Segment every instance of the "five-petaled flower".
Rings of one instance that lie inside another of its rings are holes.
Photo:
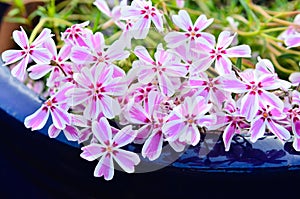
[[[5,63],[5,65],[9,65],[18,62],[18,63],[11,71],[12,75],[19,79],[19,80],[24,81],[26,77],[26,68],[28,64],[31,59],[35,62],[39,64],[49,64],[51,58],[50,54],[47,49],[42,46],[45,41],[51,37],[52,37],[50,29],[45,28],[39,35],[32,43],[29,43],[28,38],[23,28],[21,26],[21,31],[15,30],[13,33],[13,38],[16,43],[21,47],[21,50],[8,50],[2,53],[2,58]]]
[[[69,83],[66,83],[55,95],[51,96],[51,98],[45,101],[39,109],[31,115],[27,116],[25,119],[24,123],[27,128],[31,128],[33,130],[37,130],[42,129],[45,125],[49,117],[49,114],[51,114],[53,124],[55,128],[62,130],[66,128],[66,125],[69,125],[71,120],[68,111],[68,105],[67,105],[69,98],[65,95],[67,91],[72,89],[73,85]]]
[[[122,18],[129,20],[133,23],[131,28],[132,34],[133,35],[135,39],[145,39],[150,29],[151,22],[151,20],[159,32],[163,32],[163,15],[156,7],[152,6],[152,2],[150,1],[138,0],[133,0],[130,6],[126,6],[122,7],[121,12]]]
[[[93,161],[100,157],[100,159],[94,171],[94,176],[99,177],[104,176],[104,180],[112,180],[114,173],[114,167],[113,160],[115,160],[120,167],[126,172],[130,173],[134,172],[134,166],[140,162],[140,159],[138,155],[132,152],[121,149],[121,147],[131,143],[135,139],[136,131],[132,130],[132,126],[127,126],[122,129],[113,137],[111,127],[106,118],[102,117],[99,122],[95,121],[92,125],[92,130],[94,135],[100,143],[92,143],[82,148],[83,151],[80,156],[85,159],[89,161]]]
[[[203,32],[202,31],[208,27],[213,21],[213,19],[209,19],[204,15],[200,15],[197,19],[194,25],[193,24],[191,19],[188,13],[184,10],[180,10],[178,14],[179,15],[173,15],[172,18],[174,22],[174,24],[178,26],[181,29],[185,31],[186,32],[178,32],[176,31],[170,32],[166,35],[164,39],[168,43],[168,47],[173,48],[183,45],[186,43],[188,43],[189,48],[192,41],[197,41],[201,42],[202,40],[206,40],[208,43],[213,44],[214,40],[214,36],[209,33]]]
[[[199,96],[194,98],[189,97],[185,98],[184,103],[177,106],[173,110],[169,115],[166,120],[167,122],[162,126],[162,131],[166,137],[166,141],[172,141],[179,140],[180,142],[184,142],[188,145],[192,145],[194,146],[198,144],[200,140],[200,134],[199,127],[205,127],[209,128],[215,121],[214,115],[206,115],[211,108],[213,104],[208,104],[202,96]]]
[[[232,70],[232,63],[230,59],[228,58],[237,57],[251,57],[251,50],[249,46],[245,44],[228,48],[231,44],[236,35],[237,34],[232,34],[228,31],[224,31],[220,33],[216,45],[214,39],[212,44],[204,40],[201,42],[196,43],[196,47],[194,50],[198,52],[202,52],[207,55],[205,56],[201,59],[202,63],[200,63],[204,66],[211,66],[214,61],[215,63],[215,68],[217,72],[221,75],[228,74],[230,74]]]
[[[281,141],[285,141],[289,139],[290,137],[290,132],[279,123],[280,120],[286,118],[286,116],[283,112],[283,109],[280,109],[271,105],[267,105],[265,106],[261,106],[258,111],[254,119],[251,121],[249,133],[251,134],[250,141],[255,142],[260,138],[263,137],[266,132],[266,129],[270,130],[270,132],[276,135]]]

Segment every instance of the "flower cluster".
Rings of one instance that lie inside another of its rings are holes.
[[[22,50],[8,50],[1,55],[7,66],[15,63],[11,74],[22,81],[28,76],[34,80],[46,79],[47,90],[44,94],[47,98],[38,110],[25,119],[25,126],[35,131],[44,127],[50,115],[53,123],[48,130],[49,136],[55,139],[62,131],[68,140],[89,143],[83,147],[81,157],[89,161],[100,159],[93,175],[97,177],[103,176],[106,180],[112,179],[114,172],[114,161],[126,172],[134,172],[134,168],[140,161],[140,156],[130,151],[126,151],[123,147],[131,143],[143,144],[141,153],[144,158],[155,160],[161,155],[163,144],[168,144],[177,152],[182,152],[188,145],[196,146],[200,141],[200,132],[219,129],[223,130],[223,139],[226,151],[230,150],[230,143],[235,134],[250,135],[250,142],[255,142],[269,132],[275,135],[283,142],[293,139],[295,149],[300,151],[300,94],[295,88],[300,82],[300,73],[291,74],[290,82],[280,79],[270,61],[259,57],[255,67],[241,71],[232,60],[251,57],[251,48],[247,45],[233,45],[233,41],[237,39],[237,34],[224,30],[217,37],[205,31],[213,23],[213,19],[208,19],[205,15],[201,15],[193,22],[187,11],[183,10],[172,16],[172,21],[177,28],[168,32],[162,11],[153,6],[152,1],[134,0],[128,6],[125,0],[111,10],[105,0],[95,0],[94,5],[114,22],[117,28],[123,29],[121,36],[110,45],[106,44],[104,33],[98,32],[94,33],[88,28],[89,22],[73,25],[62,33],[63,44],[58,51],[49,29],[44,29],[36,39],[30,43],[24,30],[14,31],[13,38]],[[164,37],[164,42],[157,44],[156,49],[148,49],[142,45],[132,45],[132,40],[140,40],[146,38],[152,27]],[[292,27],[281,35],[288,47],[300,46],[299,32]],[[130,71],[124,71],[118,63],[128,59],[132,54],[136,59],[130,63]],[[121,126],[110,125],[112,120]],[[183,6],[184,1],[177,1],[179,6]],[[295,24],[299,20],[297,16]]]

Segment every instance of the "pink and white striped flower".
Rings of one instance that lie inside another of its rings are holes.
[[[260,71],[253,69],[248,69],[238,74],[242,80],[237,79],[235,76],[231,75],[228,76],[222,80],[223,89],[234,93],[245,94],[241,98],[240,113],[245,116],[248,121],[253,119],[257,113],[261,104],[269,104],[280,109],[283,108],[283,103],[280,98],[273,93],[268,90],[274,90],[280,88],[281,86],[280,82],[272,75],[261,73]]]
[[[122,7],[121,12],[122,18],[126,20],[130,20],[132,24],[131,31],[132,29],[132,35],[133,35],[135,39],[145,39],[150,29],[151,23],[152,22],[159,32],[163,32],[163,16],[162,14],[156,7],[152,6],[152,2],[149,0],[148,1],[142,0],[133,0],[130,6],[126,6]]]
[[[155,62],[152,58],[144,46],[137,46],[134,51],[135,55],[139,58],[139,61],[135,61],[136,67],[138,71],[138,81],[144,84],[150,83],[154,79],[158,79],[159,87],[162,93],[166,96],[171,96],[175,93],[176,85],[174,82],[180,81],[179,77],[184,77],[187,73],[187,69],[185,65],[180,61],[179,57],[172,53],[163,49],[162,44],[158,44],[156,52],[154,56],[155,58]]]
[[[173,48],[180,46],[186,43],[190,43],[189,44],[193,41],[206,40],[208,43],[213,44],[215,39],[214,36],[209,33],[203,32],[202,31],[212,24],[213,20],[214,19],[209,19],[204,15],[200,15],[197,19],[194,25],[187,11],[183,10],[179,10],[178,15],[173,15],[172,17],[174,24],[184,31],[185,32],[180,32],[176,31],[170,32],[164,38],[168,45],[168,47]]]
[[[26,127],[27,128],[31,128],[33,132],[33,130],[37,130],[42,129],[45,125],[48,119],[50,114],[51,114],[53,124],[56,129],[58,129],[62,130],[66,128],[66,125],[69,125],[71,120],[68,111],[68,107],[67,105],[68,101],[68,97],[66,97],[65,93],[73,88],[73,84],[66,84],[54,95],[49,99],[43,103],[41,107],[35,112],[31,115],[26,117],[24,123]]]
[[[100,157],[100,159],[94,171],[94,176],[99,177],[103,176],[105,180],[111,180],[114,175],[114,165],[113,160],[117,162],[117,163],[125,172],[129,173],[133,173],[135,165],[139,164],[140,160],[139,156],[132,152],[121,149],[121,147],[131,143],[134,139],[136,135],[136,132],[132,130],[132,126],[127,126],[122,129],[114,136],[112,136],[111,128],[106,118],[102,117],[99,122],[93,122],[92,127],[93,133],[99,142],[100,143],[91,143],[90,145],[80,148],[84,151],[79,155],[83,158],[89,161],[93,161]]]
[[[195,51],[203,53],[207,53],[205,57],[201,59],[201,64],[204,66],[211,66],[214,62],[216,71],[221,75],[228,74],[232,73],[232,63],[230,59],[230,58],[235,57],[251,57],[251,50],[249,46],[247,45],[240,45],[228,48],[231,44],[236,35],[236,34],[232,35],[229,31],[224,31],[220,33],[220,34],[217,41],[217,44],[215,44],[215,40],[212,44],[210,43],[205,41],[197,43]]]
[[[161,111],[161,106],[164,99],[160,92],[154,91],[150,91],[147,97],[147,103],[144,103],[144,106],[137,103],[132,104],[128,111],[127,118],[130,123],[140,125],[137,136],[135,141],[139,143],[144,143],[142,150],[142,156],[147,157],[151,160],[155,160],[160,156],[162,148],[163,140],[164,140],[161,128],[163,124],[165,115]]]
[[[229,98],[230,94],[228,91],[224,91],[222,88],[222,82],[219,77],[213,78],[209,78],[207,74],[202,72],[199,76],[195,76],[191,77],[189,81],[189,85],[193,88],[197,89],[195,95],[203,96],[206,100],[214,105],[220,109],[222,105],[224,101],[225,101]]]
[[[249,132],[251,134],[250,141],[252,142],[256,142],[259,138],[263,137],[266,131],[266,129],[268,129],[274,134],[282,141],[287,141],[290,137],[290,132],[282,126],[279,122],[281,120],[286,118],[286,116],[283,112],[283,109],[282,109],[268,105],[264,106],[261,106],[253,120],[251,122],[251,126]]]
[[[88,35],[92,34],[92,31],[86,28],[85,27],[89,25],[89,21],[87,21],[79,24],[75,24],[65,30],[66,31],[61,34],[61,39],[67,44],[79,46],[86,46],[86,42],[87,38]]]
[[[49,87],[53,87],[54,84],[57,79],[65,76],[67,72],[71,69],[73,64],[70,62],[68,60],[70,56],[72,46],[70,45],[64,45],[61,49],[59,53],[57,53],[57,49],[55,43],[53,39],[50,39],[45,42],[43,46],[48,49],[51,55],[51,65],[49,64],[38,64],[34,65],[27,69],[30,73],[29,72],[29,77],[35,80],[43,77],[49,73],[49,77],[46,84]]]
[[[15,77],[19,79],[20,81],[24,81],[26,77],[26,68],[28,64],[31,60],[38,64],[49,64],[51,59],[48,50],[42,46],[44,42],[52,37],[51,30],[46,28],[42,30],[38,37],[31,43],[29,43],[28,38],[23,28],[21,27],[21,31],[15,30],[13,33],[13,38],[16,43],[21,47],[21,50],[8,50],[2,53],[2,58],[5,63],[5,65],[9,65],[18,62],[18,64],[12,69],[11,74]]]
[[[293,146],[295,150],[300,151],[300,106],[299,108],[300,100],[300,94],[298,91],[294,90],[291,95],[291,103],[287,103],[285,104],[286,106],[283,112],[287,114],[287,120],[291,125],[293,136],[294,134]]]
[[[104,67],[106,68],[94,67],[90,68],[84,67],[80,73],[74,74],[74,79],[77,83],[79,87],[71,89],[67,94],[70,98],[70,105],[75,106],[81,104],[85,105],[84,115],[90,118],[97,118],[100,113],[103,113],[105,117],[109,118],[113,118],[120,113],[121,110],[120,105],[117,100],[112,97],[121,96],[125,93],[126,85],[122,80],[122,78],[113,78],[113,69]]]
[[[250,126],[246,121],[244,116],[240,113],[240,110],[238,106],[236,106],[236,102],[234,100],[230,100],[225,103],[224,109],[223,109],[225,112],[224,116],[223,114],[217,115],[217,120],[216,124],[219,128],[223,126],[227,126],[226,127],[223,132],[222,136],[225,148],[225,151],[229,151],[232,139],[234,135],[243,133],[243,130],[247,130]]]
[[[125,76],[125,72],[120,68],[113,63],[118,60],[122,60],[127,58],[129,56],[129,52],[125,50],[122,45],[121,41],[115,41],[112,45],[108,46],[105,45],[104,35],[100,32],[98,32],[93,35],[89,35],[88,37],[87,47],[82,47],[76,46],[72,48],[71,61],[78,64],[87,64],[101,68],[104,67],[109,67],[113,69],[114,73],[114,77]]]
[[[212,115],[206,115],[211,108],[212,108],[212,104],[207,104],[205,99],[201,96],[193,98],[189,97],[185,98],[184,103],[177,106],[173,110],[166,119],[166,123],[162,126],[162,131],[165,136],[167,141],[174,141],[178,140],[180,142],[184,142],[189,145],[193,145],[194,146],[198,144],[200,140],[200,133],[198,127],[208,127],[212,125],[215,121],[215,117]]]

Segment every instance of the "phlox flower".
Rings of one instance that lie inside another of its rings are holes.
[[[92,34],[92,31],[86,28],[85,27],[89,25],[89,21],[87,21],[79,24],[75,24],[65,30],[66,31],[61,34],[61,39],[67,44],[79,46],[86,46],[86,37],[91,34]]]
[[[16,66],[11,70],[11,74],[15,77],[19,79],[20,81],[24,81],[26,77],[26,68],[30,60],[32,60],[36,63],[41,64],[50,64],[50,55],[47,49],[42,46],[44,42],[52,37],[51,30],[46,28],[42,30],[38,37],[30,44],[27,36],[23,28],[21,27],[21,31],[15,30],[13,33],[13,38],[16,43],[21,47],[21,50],[8,50],[2,53],[2,58],[5,63],[5,65],[9,65],[18,62]]]
[[[121,10],[121,14],[123,19],[127,20],[131,20],[130,21],[132,25],[131,30],[133,35],[135,39],[145,39],[150,29],[151,21],[160,33],[161,32],[163,31],[163,15],[156,7],[152,6],[152,2],[149,0],[148,1],[142,0],[133,0],[130,6],[123,6]]]
[[[67,91],[73,88],[73,84],[65,84],[58,92],[53,95],[47,100],[46,100],[38,110],[31,115],[27,116],[24,121],[26,128],[30,128],[33,130],[37,130],[42,129],[45,125],[49,117],[49,114],[51,114],[53,124],[56,129],[58,129],[62,130],[66,128],[66,125],[69,125],[71,120],[68,111],[68,105],[67,107],[68,99],[66,95],[65,95]]]
[[[261,104],[270,104],[275,107],[281,108],[283,107],[283,103],[280,98],[273,93],[269,92],[269,90],[274,90],[280,88],[281,86],[280,82],[272,75],[261,73],[261,71],[254,69],[248,69],[238,74],[241,79],[238,79],[233,75],[229,75],[222,80],[223,89],[231,92],[241,94],[245,94],[239,99],[241,100],[240,109],[240,113],[245,116],[248,121],[252,120],[258,111]]]
[[[288,37],[296,34],[299,33],[299,32],[296,27],[297,26],[292,25],[290,26],[278,36],[278,39],[283,40],[287,39]],[[300,14],[296,15],[293,21],[294,24],[300,25]]]
[[[49,73],[49,77],[48,77],[46,85],[49,87],[53,87],[54,84],[57,79],[66,75],[66,74],[72,67],[72,63],[68,61],[71,51],[71,45],[64,45],[59,52],[60,53],[57,53],[57,49],[55,43],[53,39],[49,39],[44,43],[44,47],[47,48],[51,55],[51,63],[49,64],[38,64],[34,65],[29,68],[28,69],[30,78],[35,80],[43,77]]]
[[[219,108],[221,108],[223,102],[227,100],[230,95],[229,91],[224,91],[222,88],[222,82],[219,77],[213,78],[209,78],[207,74],[205,73],[201,73],[200,75],[196,76],[192,76],[189,80],[189,86],[196,89],[195,95],[203,96],[206,100],[214,105]]]
[[[78,73],[74,74],[74,79],[77,83],[78,87],[71,89],[67,94],[70,99],[70,105],[75,106],[81,104],[86,105],[84,111],[84,115],[89,118],[97,118],[100,113],[103,113],[105,117],[109,118],[113,118],[120,113],[121,110],[120,105],[117,100],[112,97],[116,96],[120,96],[125,93],[126,85],[122,82],[122,78],[113,78],[113,68],[107,68],[95,67],[89,68],[85,67]]]
[[[266,129],[270,130],[270,132],[276,135],[281,141],[285,141],[289,139],[290,137],[290,132],[282,126],[279,122],[281,120],[286,118],[286,116],[283,112],[283,109],[278,108],[271,105],[265,105],[267,106],[261,105],[263,106],[260,106],[258,111],[256,115],[252,121],[251,121],[249,133],[251,135],[250,140],[252,142],[256,142],[259,138],[263,137],[266,131]]]
[[[111,46],[106,46],[103,34],[100,32],[98,32],[93,35],[86,36],[88,37],[87,47],[82,47],[76,46],[72,48],[71,61],[78,64],[90,64],[91,66],[95,66],[101,68],[105,67],[109,67],[113,69],[114,77],[125,76],[125,72],[120,68],[113,63],[114,61],[126,59],[129,55],[129,52],[124,50],[121,44],[120,47],[120,41],[115,41]]]
[[[294,90],[291,95],[291,103],[285,103],[286,107],[285,105],[284,113],[287,114],[287,119],[291,125],[293,134],[294,135],[293,146],[296,149],[294,150],[300,151],[300,106],[299,108],[300,100],[300,94],[298,91]]]
[[[100,159],[94,171],[94,176],[99,177],[103,176],[105,180],[111,180],[114,175],[114,165],[113,160],[127,173],[134,173],[134,166],[140,162],[140,159],[138,155],[132,152],[121,149],[121,147],[131,143],[134,139],[136,135],[136,132],[132,130],[132,126],[127,126],[120,130],[116,135],[112,136],[112,132],[109,124],[106,118],[102,117],[99,122],[93,122],[92,126],[92,130],[99,143],[92,143],[86,146],[81,148],[84,151],[79,155],[83,158],[89,161],[93,161],[100,157]]]
[[[179,142],[183,142],[188,145],[192,145],[194,146],[198,144],[200,140],[200,136],[199,127],[208,127],[214,123],[215,123],[215,117],[212,115],[205,115],[212,108],[212,104],[208,104],[202,96],[198,96],[194,98],[189,97],[185,98],[183,104],[176,106],[166,119],[166,123],[162,126],[162,131],[165,136],[167,141],[174,141],[178,140]]]
[[[177,78],[178,83],[180,77],[184,77],[187,73],[187,68],[174,53],[170,53],[170,52],[163,49],[162,44],[158,44],[156,52],[154,56],[155,58],[155,62],[152,58],[144,46],[137,46],[134,51],[135,55],[139,58],[139,61],[135,61],[136,66],[135,67],[138,71],[138,81],[144,84],[149,84],[152,80],[157,78],[160,90],[165,96],[172,96],[175,92],[176,84],[172,82],[172,79]]]
[[[137,136],[135,141],[139,143],[144,143],[142,150],[142,156],[147,157],[151,160],[155,160],[160,156],[162,148],[163,140],[163,136],[161,128],[164,121],[164,117],[165,115],[160,112],[161,104],[163,100],[163,97],[160,92],[154,91],[150,91],[147,98],[148,102],[143,105],[136,103],[132,104],[128,111],[127,118],[130,123],[140,125],[140,128],[138,130]]]
[[[189,43],[189,44],[193,41],[197,41],[200,39],[206,40],[208,43],[213,44],[214,40],[214,36],[208,33],[202,31],[208,27],[213,21],[213,19],[209,19],[204,15],[200,15],[197,19],[194,25],[187,11],[183,10],[179,10],[178,15],[173,15],[172,17],[173,23],[185,32],[176,32],[178,31],[169,32],[164,38],[170,48],[174,48],[183,45],[181,44]]]
[[[237,57],[251,57],[251,50],[249,46],[247,45],[240,45],[228,48],[231,44],[236,35],[237,34],[232,34],[228,31],[222,31],[219,36],[216,44],[215,45],[215,40],[212,44],[210,43],[205,41],[197,43],[196,46],[195,51],[204,53],[207,55],[201,59],[201,64],[206,67],[207,67],[211,66],[215,61],[215,68],[216,70],[220,75],[229,74],[232,72],[232,63],[230,59],[228,58]]]
[[[225,114],[216,113],[217,117],[217,119],[216,126],[219,128],[223,126],[227,126],[226,127],[223,132],[222,137],[225,148],[225,151],[229,151],[232,139],[234,135],[243,133],[242,131],[249,128],[250,126],[246,121],[244,116],[240,113],[240,110],[235,101],[231,99],[231,100],[226,101],[223,110]]]

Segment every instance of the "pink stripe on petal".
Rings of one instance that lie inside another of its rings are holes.
[[[267,105],[271,104],[273,106],[278,108],[279,109],[283,109],[284,105],[283,101],[277,96],[274,94],[267,91],[265,91],[263,90],[259,96],[260,97],[259,101],[263,103],[261,104]]]
[[[31,46],[35,46],[36,47],[42,45],[46,40],[51,38],[52,37],[51,32],[51,30],[47,28],[44,28],[40,34],[38,36],[32,43]]]
[[[139,60],[143,61],[152,65],[153,65],[154,60],[152,58],[146,48],[142,46],[137,46],[134,50],[135,55],[139,58]]]
[[[99,115],[101,107],[100,109],[100,106],[99,101],[97,98],[96,100],[92,98],[93,99],[88,100],[86,106],[86,107],[83,114],[84,116],[90,119],[90,118],[93,119],[97,119],[94,117],[97,117]]]
[[[112,17],[112,14],[108,6],[106,1],[104,0],[95,0],[93,4],[102,12],[106,15],[110,17]]]
[[[111,155],[103,155],[99,162],[98,163],[94,171],[94,175],[95,177],[99,177],[104,176],[104,179],[107,180],[111,180],[113,178],[114,174],[114,169],[113,160]]]
[[[144,84],[150,83],[154,78],[156,76],[156,72],[155,74],[152,69],[148,67],[149,68],[143,69],[141,70],[138,75],[138,81]]]
[[[67,125],[63,132],[64,132],[65,136],[66,136],[67,140],[72,141],[77,141],[79,137],[80,132],[79,131],[78,129],[72,126],[68,125]]]
[[[151,124],[148,124],[144,125],[137,130],[137,135],[134,141],[134,143],[140,144],[144,144],[144,143],[149,136],[152,132],[152,128],[153,129]]]
[[[281,140],[284,141],[288,140],[291,136],[289,131],[283,127],[283,126],[276,123],[272,120],[271,120],[267,122],[268,129],[274,134]]]
[[[103,146],[104,145],[110,144],[110,143],[112,139],[112,131],[110,125],[108,121],[105,117],[102,117],[99,122],[95,121],[92,124],[92,131],[93,133]]]
[[[183,10],[180,10],[178,13],[178,15],[173,15],[172,18],[173,21],[175,25],[176,25],[181,29],[185,31],[189,31],[188,30],[190,26],[192,29],[193,25],[191,19],[187,11]]]
[[[222,31],[219,35],[216,47],[216,49],[221,48],[224,50],[225,49],[231,44],[234,38],[234,36],[230,33],[232,32],[226,31]]]
[[[152,15],[152,21],[155,26],[159,32],[162,32],[163,30],[163,22],[162,15],[157,11],[153,17]]]
[[[67,60],[70,56],[71,55],[72,45],[67,45],[66,43],[60,50],[58,55],[58,59],[59,57],[63,62],[63,60]]]
[[[140,19],[134,23],[133,27],[132,25],[131,33],[134,37],[136,39],[144,39],[146,38],[148,33],[150,29],[151,22],[150,20],[145,18],[142,18]]]
[[[251,57],[251,50],[249,46],[247,45],[238,45],[240,46],[235,46],[227,49],[226,52],[227,56],[230,57]]]
[[[12,76],[16,77],[18,79],[23,82],[26,78],[27,74],[26,73],[26,68],[28,64],[29,58],[28,56],[25,56],[16,66],[15,65],[11,71]]]
[[[293,128],[294,126],[293,131],[294,135],[298,138],[300,138],[300,121],[298,121],[294,123]]]
[[[119,103],[114,99],[109,96],[105,95],[102,95],[99,105],[100,105],[100,110],[103,112],[104,116],[110,119],[114,118],[117,115],[121,112],[121,108]]]
[[[92,134],[92,132],[91,128],[83,128],[85,129],[81,129],[80,134],[79,132],[78,143],[83,143],[81,142],[87,141]]]
[[[113,142],[116,143],[119,148],[124,146],[132,142],[135,138],[137,134],[138,133],[134,130],[132,130],[132,126],[127,126],[123,128],[114,136]]]
[[[253,121],[252,120],[251,127],[249,133],[251,134],[250,141],[254,143],[255,142],[264,135],[266,126],[265,122],[263,118],[260,117],[258,118]]]
[[[171,81],[168,76],[164,73],[162,73],[162,74],[158,76],[158,80],[160,89],[162,93],[166,96],[170,97],[175,93],[175,89]]]
[[[49,112],[46,108],[45,110],[43,105],[42,107],[37,110],[36,112],[31,115],[27,116],[24,121],[25,127],[28,128],[32,128],[32,131],[42,129],[45,125],[48,119],[49,115]]]
[[[45,64],[39,65],[41,64],[37,64],[35,65],[34,65],[27,69],[28,72],[30,72],[29,75],[30,78],[35,79],[33,80],[39,79],[46,75],[46,74],[50,72],[50,70],[54,68],[55,67],[47,64]]]
[[[133,123],[136,124],[146,124],[151,122],[149,116],[144,109],[140,104],[133,104],[128,113],[128,120]]]
[[[108,48],[106,52],[107,56],[108,59],[112,62],[118,60],[122,60],[128,58],[130,54],[129,52],[124,50],[124,49],[120,47],[121,45],[120,41],[117,41],[115,42]]]
[[[22,50],[7,50],[3,52],[1,56],[2,56],[2,58],[5,63],[5,65],[9,65],[18,61],[23,58],[24,58],[25,54],[26,53]]]
[[[114,159],[123,170],[128,173],[133,173],[134,171],[134,167],[135,165],[139,164],[140,160],[139,156],[136,154],[132,152],[119,149],[118,149],[114,155]]]
[[[36,49],[38,48],[34,49],[33,49],[31,54],[30,55],[30,56],[33,60],[35,62],[38,64],[50,64],[51,56],[51,55],[47,49],[46,48],[42,48]]]
[[[197,145],[199,143],[200,139],[200,134],[198,128],[197,129],[196,125],[191,125],[193,126],[189,126],[188,131],[187,133],[186,131],[187,136],[186,139],[187,143],[192,145],[193,146]]]
[[[72,62],[79,64],[85,64],[92,61],[92,59],[93,59],[91,54],[87,48],[81,47],[76,47],[76,46],[72,48],[71,56],[70,58]]]
[[[286,46],[289,48],[297,47],[300,46],[300,34],[297,34],[289,36],[284,40],[286,41],[284,41]]]
[[[225,129],[222,137],[223,139],[224,144],[225,148],[225,151],[229,151],[231,142],[232,139],[235,134],[235,130],[236,126],[234,123],[230,123]]]
[[[168,141],[175,141],[179,136],[181,132],[185,126],[183,121],[179,120],[173,120],[168,122],[167,122],[163,125],[162,130],[163,133],[166,137]]]
[[[28,49],[29,47],[29,46],[28,38],[23,28],[21,27],[20,26],[21,30],[21,31],[16,30],[14,31],[13,32],[13,38],[16,43],[23,49]]]
[[[93,143],[92,143],[89,145],[81,148],[81,150],[83,150],[84,151],[80,154],[80,158],[81,157],[86,160],[91,161],[93,161],[100,157],[104,152],[102,151],[105,151],[105,148],[99,144]]]
[[[234,77],[230,76],[227,78],[222,79],[222,89],[226,89],[224,90],[229,91],[235,93],[243,93],[249,91],[246,88],[246,84]]]
[[[50,138],[56,138],[59,134],[61,131],[61,129],[57,129],[53,124],[49,127],[48,132],[48,134]]]
[[[197,38],[196,37],[196,41],[199,43],[202,43],[204,41],[208,43],[209,43],[209,44],[212,48],[214,47],[216,43],[216,39],[215,36],[209,33],[205,32],[201,32],[201,36]]]
[[[160,132],[153,133],[146,141],[143,146],[142,151],[142,156],[145,157],[143,158],[148,157],[150,161],[152,161],[156,159],[160,156],[162,149],[163,140],[163,136],[161,132],[159,131]]]
[[[251,92],[249,93],[248,93],[242,98],[241,103],[241,111],[240,111],[243,116],[245,116],[248,121],[252,120],[254,118],[258,111],[259,107],[259,103],[257,94],[252,94]]]
[[[123,96],[126,92],[127,88],[127,85],[124,81],[123,83],[123,78],[115,78],[111,81],[104,87],[105,91],[106,94],[116,96]]]
[[[215,64],[215,68],[217,72],[221,75],[223,75],[230,74],[232,71],[232,63],[228,57],[224,56],[221,57],[216,59]]]
[[[141,16],[140,9],[137,9],[131,6],[125,6],[121,9],[121,13],[122,17],[126,18],[139,17]]]
[[[91,99],[91,97],[89,91],[85,89],[77,88],[72,88],[74,89],[70,89],[66,94],[66,95],[69,99],[68,103],[73,106],[75,106],[83,103],[84,102],[85,102],[90,99]]]
[[[70,117],[67,112],[68,111],[65,111],[58,107],[56,107],[52,110],[50,109],[51,114],[53,123],[56,128],[60,129],[64,129],[66,126],[66,124],[70,124]]]
[[[186,42],[188,38],[184,35],[186,34],[182,32],[169,32],[164,38],[164,39],[167,43],[167,47],[171,48],[175,48],[179,46],[185,42]]]

